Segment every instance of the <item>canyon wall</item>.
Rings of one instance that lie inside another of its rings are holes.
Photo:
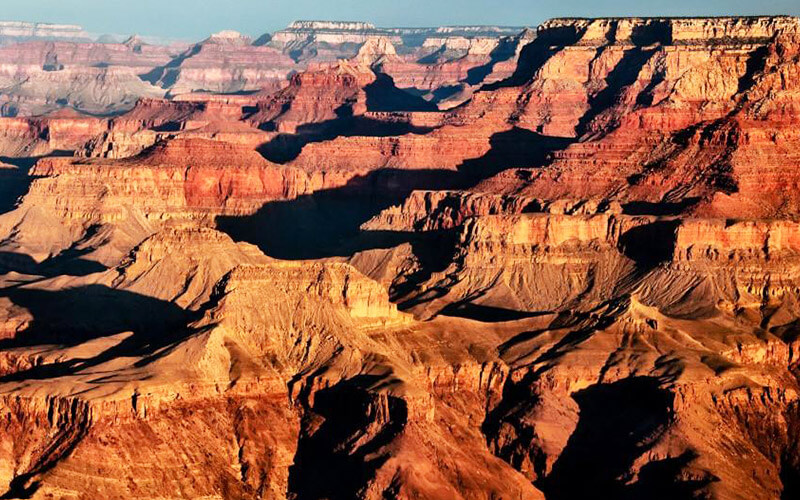
[[[800,492],[800,418],[797,329],[800,319],[800,223],[798,118],[800,109],[800,20],[779,17],[554,19],[531,32],[491,27],[384,29],[365,23],[302,22],[254,41],[229,30],[186,46],[151,46],[136,38],[117,44],[32,41],[0,48],[0,75],[19,87],[3,93],[0,154],[0,496],[33,497],[535,499],[638,498],[785,499]]]

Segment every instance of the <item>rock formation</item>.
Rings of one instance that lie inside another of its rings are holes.
[[[42,23],[36,23],[16,21],[0,21],[0,43],[9,43],[39,39],[73,41],[90,41],[90,36],[81,26],[77,25]]]
[[[430,92],[428,99],[437,102],[441,99],[436,89],[453,96],[446,88],[461,85],[473,87],[481,83],[494,65],[514,58],[514,49],[508,49],[507,37],[512,37],[523,28],[466,28],[462,30],[422,29],[381,29],[362,23],[295,22],[288,29],[253,40],[234,31],[221,31],[196,44],[147,42],[141,37],[92,41],[80,27],[7,22],[0,25],[0,103],[2,116],[29,116],[43,114],[64,107],[71,107],[92,114],[116,114],[130,109],[138,98],[187,95],[197,92],[224,93],[274,91],[282,87],[292,75],[316,64],[358,57],[369,64],[394,63],[389,74],[410,89]],[[406,73],[429,75],[424,80]],[[400,46],[402,54],[397,54],[394,45]]]
[[[363,23],[301,22],[252,42],[237,32],[221,32],[193,46],[155,46],[136,38],[117,44],[33,40],[0,48],[4,85],[0,140],[0,494],[5,498],[326,498],[525,499],[640,498],[785,499],[800,495],[800,374],[798,362],[800,311],[800,20],[791,17],[554,19],[524,33],[489,27],[386,29]]]

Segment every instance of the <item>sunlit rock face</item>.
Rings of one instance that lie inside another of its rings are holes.
[[[785,499],[800,496],[800,413],[798,371],[800,304],[800,20],[780,17],[555,19],[529,30],[485,26],[400,29],[353,22],[300,21],[277,33],[252,40],[238,32],[222,31],[196,43],[157,46],[134,36],[122,43],[71,40],[78,27],[0,24],[0,111],[0,496],[7,498],[324,498],[527,499],[640,498]]]
[[[286,85],[291,76],[313,65],[356,57],[360,53],[368,64],[395,63],[385,71],[402,86],[423,94],[434,103],[444,102],[449,106],[462,102],[481,84],[504,76],[513,65],[515,53],[509,43],[523,28],[477,27],[451,28],[379,28],[366,23],[299,21],[273,34],[265,34],[254,40],[238,32],[225,30],[198,42],[165,42],[145,37],[102,36],[95,40],[79,26],[13,22],[0,22],[0,115],[5,116],[37,116],[67,107],[93,115],[117,114],[131,109],[139,98],[190,96],[197,93],[242,93],[272,92]],[[373,48],[376,39],[383,41]],[[399,58],[393,49],[398,46]]]

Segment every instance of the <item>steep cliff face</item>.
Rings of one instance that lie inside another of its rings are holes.
[[[50,158],[39,161],[32,172],[33,175],[59,182],[64,175],[80,175],[88,179],[104,177],[110,182],[118,182],[118,188],[103,189],[105,197],[117,194],[127,197],[112,203],[108,206],[123,206],[132,202],[154,214],[167,214],[173,210],[153,205],[157,199],[177,209],[182,206],[191,207],[190,211],[199,211],[229,208],[234,211],[241,202],[241,209],[246,212],[248,204],[246,198],[254,196],[253,206],[258,206],[271,198],[292,197],[306,192],[301,178],[303,174],[296,169],[271,164],[252,149],[227,142],[197,139],[175,139],[158,144],[141,155],[121,160]],[[156,183],[143,186],[123,181],[127,177],[134,179],[141,173],[143,179],[151,179]],[[153,197],[148,198],[137,196],[152,188]],[[67,181],[66,186],[75,182]]]
[[[38,262],[80,249],[80,255],[111,265],[143,239],[165,224],[211,224],[216,214],[240,215],[252,213],[269,201],[291,199],[314,189],[307,174],[297,169],[271,164],[250,148],[220,141],[193,139],[176,139],[155,146],[143,154],[122,160],[61,158],[56,157],[41,159],[29,172],[33,179],[26,195],[15,210],[0,216],[0,223],[9,236],[2,244],[7,251],[30,255]]]
[[[42,114],[68,106],[90,113],[102,115],[129,110],[139,97],[161,97],[165,92],[141,80],[139,75],[169,61],[175,50],[171,48],[145,45],[138,48],[123,44],[75,43],[65,42],[46,42],[36,41],[0,47],[0,78],[4,89],[0,94],[4,116],[28,116]]]
[[[189,49],[184,53],[148,74],[145,78],[161,87],[169,88],[173,94],[188,93],[199,90],[223,93],[230,93],[259,90],[284,80],[293,67],[293,61],[276,50],[269,47],[260,47],[252,46],[236,32],[224,32],[213,36]]]
[[[511,367],[501,399],[490,410],[482,426],[492,448],[549,495],[577,498],[598,488],[626,498],[654,494],[667,483],[673,492],[705,492],[715,498],[776,498],[787,485],[773,478],[789,476],[783,457],[796,449],[791,423],[796,406],[797,382],[793,375],[795,338],[788,326],[797,310],[795,222],[769,223],[660,219],[614,215],[480,215],[463,222],[449,266],[400,296],[416,315],[426,317],[445,315],[504,324],[529,320],[527,330],[497,347],[501,356]],[[393,289],[401,291],[419,270],[401,263]],[[745,477],[733,462],[770,471]],[[570,483],[575,473],[588,480],[585,486]],[[675,468],[658,470],[664,459]],[[608,403],[621,413],[608,416]],[[619,454],[608,455],[612,441]],[[729,442],[737,442],[737,452],[731,452]],[[625,403],[635,393],[638,403]],[[643,434],[629,435],[634,426]],[[407,281],[401,273],[412,272]]]
[[[635,262],[619,248],[622,235],[647,222],[640,219],[620,218],[605,214],[578,216],[554,214],[480,216],[470,219],[461,227],[451,265],[442,271],[435,273],[408,298],[410,304],[420,304],[414,311],[427,317],[442,312],[438,308],[457,310],[461,306],[473,305],[479,308],[506,310],[512,314],[535,314],[545,311],[595,307],[612,296],[618,285],[635,272]]]
[[[261,95],[248,96],[243,98],[211,96],[202,94],[183,100],[142,99],[128,112],[108,120],[108,126],[101,132],[84,141],[75,151],[76,156],[121,159],[135,156],[160,143],[178,138],[187,140],[192,139],[212,140],[255,148],[271,138],[270,134],[260,130],[242,120],[246,109],[254,108]]]
[[[396,58],[381,61],[380,69],[391,76],[399,87],[405,89],[413,89],[423,94],[426,99],[436,103],[440,109],[450,109],[465,102],[481,87],[510,77],[514,73],[521,50],[535,38],[535,31],[526,29],[512,36],[485,38],[459,37],[432,38],[425,41],[420,52],[412,57]]]
[[[369,44],[371,40],[382,39],[400,48],[401,52],[416,60],[433,54],[449,52],[453,59],[463,56],[468,52],[489,54],[504,36],[514,36],[524,28],[481,26],[474,26],[431,28],[379,28],[372,24],[359,22],[297,21],[285,29],[261,38],[265,44],[278,49],[299,61],[313,60],[318,62],[352,58],[362,45]]]
[[[67,154],[83,148],[85,144],[106,131],[108,127],[108,121],[72,112],[63,110],[45,116],[33,119],[21,118],[0,118],[0,151],[4,156],[19,158],[37,157],[53,154]]]
[[[551,164],[525,172],[505,172],[482,187],[488,191],[507,190],[541,198],[556,198],[565,196],[604,197],[624,202],[639,201],[656,204],[677,204],[702,201],[700,210],[705,214],[738,217],[761,217],[796,211],[794,197],[782,188],[794,166],[792,117],[780,117],[783,110],[794,108],[794,78],[775,78],[776,74],[790,75],[796,72],[796,19],[770,20],[763,19],[746,22],[722,22],[714,50],[705,47],[695,31],[685,35],[693,43],[665,40],[644,49],[623,38],[623,43],[600,41],[599,35],[577,41],[573,48],[556,53],[539,69],[530,86],[537,89],[526,101],[535,114],[520,111],[520,123],[552,134],[580,137],[576,143],[552,154]],[[547,88],[563,89],[565,84],[556,83],[565,77],[575,89],[575,99],[548,97],[553,106],[541,100]],[[773,202],[763,199],[764,188],[779,191]],[[681,23],[671,27],[674,36],[680,36]],[[550,66],[558,69],[555,78],[548,73]],[[566,73],[562,70],[570,65],[576,69]],[[767,159],[780,157],[785,159],[779,162]]]
[[[540,30],[547,31],[560,32],[567,36],[578,34],[578,45],[602,45],[608,42],[633,45],[663,44],[668,45],[706,45],[712,42],[735,43],[768,43],[776,35],[786,33],[796,33],[799,27],[797,19],[789,16],[763,16],[757,17],[674,18],[610,18],[590,19],[570,18],[554,19],[547,21],[540,26]]]
[[[236,260],[237,266],[221,278],[201,318],[190,324],[185,334],[155,343],[145,329],[85,343],[68,351],[67,356],[87,356],[83,364],[65,372],[61,380],[44,378],[22,398],[5,403],[4,436],[12,495],[38,488],[33,484],[45,478],[61,491],[101,491],[108,496],[162,492],[168,496],[176,486],[187,496],[211,494],[224,487],[226,496],[253,498],[332,494],[380,496],[387,491],[432,498],[486,498],[507,493],[540,499],[538,492],[499,460],[490,455],[479,433],[464,424],[457,412],[479,412],[481,399],[439,393],[434,401],[423,394],[431,384],[443,384],[457,376],[443,366],[429,371],[437,363],[412,367],[401,345],[386,344],[379,339],[387,335],[415,350],[429,334],[389,303],[385,290],[346,264],[265,262],[243,265],[236,252],[249,251],[218,234],[190,232],[169,232],[149,239],[121,265],[114,289],[165,297],[172,294],[150,276],[168,268],[190,274],[194,283],[217,274]],[[101,352],[110,343],[134,353],[123,377],[106,379],[102,387],[95,385],[93,373],[108,366]],[[25,361],[48,364],[49,354],[22,347],[9,356],[3,383],[12,385],[36,366]],[[157,462],[113,442],[124,441],[141,448],[191,437],[208,436],[179,452],[164,448]],[[118,478],[166,474],[172,478],[163,483],[96,480],[84,474],[98,469],[119,471]],[[166,255],[158,247],[179,237],[201,247],[190,258]],[[474,359],[457,377],[461,383],[479,390],[481,368]],[[23,441],[27,429],[52,429],[53,440],[39,441],[36,431]],[[215,466],[215,472],[200,479],[192,470]],[[79,400],[68,394],[77,386],[87,390]],[[176,417],[183,422],[179,430],[165,423]],[[267,429],[258,422],[266,417],[276,426]],[[348,478],[343,482],[331,482],[333,473]],[[39,495],[57,491],[43,484]],[[455,350],[447,355],[470,361]],[[340,443],[340,450],[326,447],[330,442]],[[477,471],[492,471],[489,480]],[[216,394],[226,386],[224,401]],[[24,292],[13,299],[24,303]],[[327,468],[315,467],[324,460]]]
[[[281,133],[296,133],[298,126],[331,121],[344,116],[362,115],[366,110],[366,95],[363,89],[375,81],[375,74],[363,65],[350,65],[344,61],[336,65],[318,70],[298,74],[292,77],[288,87],[259,104],[259,110],[248,118],[253,122]]]

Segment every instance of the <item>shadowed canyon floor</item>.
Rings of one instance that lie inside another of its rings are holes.
[[[553,19],[533,30],[492,28],[384,29],[361,23],[301,22],[256,42],[226,31],[191,46],[149,44],[137,38],[111,43],[92,42],[76,27],[36,27],[57,40],[17,39],[0,31],[0,58],[11,82],[0,93],[0,498],[413,499],[651,499],[788,500],[800,491],[800,19],[779,17]]]

